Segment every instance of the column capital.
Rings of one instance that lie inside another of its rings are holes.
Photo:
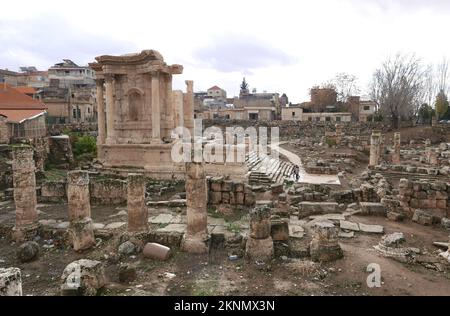
[[[97,79],[99,78],[95,79],[96,85],[98,87],[104,86],[103,85],[105,81],[105,79]]]
[[[104,74],[105,82],[108,83],[112,83],[114,81],[115,75],[113,74]]]

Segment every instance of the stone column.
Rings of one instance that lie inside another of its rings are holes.
[[[69,233],[75,251],[79,251],[87,249],[95,245],[96,244],[93,230],[93,226],[91,218],[90,198],[89,189],[89,172],[76,170],[74,171],[68,172],[67,190],[69,217],[70,222]]]
[[[380,140],[381,136],[380,132],[377,131],[373,131],[371,136],[370,153],[370,157],[369,166],[374,166],[378,165],[379,161],[380,153]]]
[[[270,219],[271,213],[269,208],[265,206],[257,207],[251,211],[250,216],[250,230],[249,235],[247,239],[246,246],[245,255],[248,260],[257,261],[268,261],[272,258],[274,254],[274,250],[273,241],[271,235],[271,224]]]
[[[103,84],[104,80],[100,79],[96,79],[96,86],[97,92],[96,94],[97,104],[98,122],[97,120],[98,127],[98,131],[97,144],[103,144],[105,143],[106,131],[105,118],[105,114],[103,92]]]
[[[310,253],[311,257],[314,261],[327,262],[335,260],[343,257],[343,253],[338,241],[339,228],[335,227],[333,223],[326,221],[322,222],[319,222],[315,224],[313,236],[312,240],[310,244]]]
[[[208,252],[208,248],[207,243],[208,239],[207,222],[207,185],[203,162],[189,162],[185,164],[186,172],[186,185],[187,219],[187,230],[183,240],[182,246],[183,250],[192,253],[204,253]]]
[[[186,88],[186,93],[184,97],[184,108],[183,112],[184,118],[184,126],[190,130],[191,134],[192,135],[193,135],[194,123],[194,100],[193,85],[193,81],[191,80],[186,80],[185,82],[187,87]]]
[[[137,232],[146,231],[148,228],[148,212],[147,207],[145,203],[145,177],[140,174],[128,174],[127,181],[127,199],[128,221],[128,232]]]
[[[105,81],[106,103],[106,129],[107,133],[106,142],[108,144],[115,144],[114,116],[114,107],[115,109],[114,102],[114,75],[110,74],[105,74]]]
[[[426,149],[427,153],[427,161],[430,165],[434,165],[434,166],[438,165],[438,154],[436,150],[437,149],[432,148],[428,148]]]
[[[152,143],[161,143],[161,122],[160,99],[160,93],[159,88],[160,90],[159,79],[159,73],[152,73],[151,80],[151,101],[152,107],[151,105],[152,113]]]
[[[17,241],[21,241],[33,238],[37,234],[38,226],[38,215],[36,207],[37,203],[36,191],[35,168],[35,163],[33,159],[33,148],[29,146],[17,146],[13,148],[13,162],[12,166],[13,170],[14,194],[14,198],[16,211],[15,226],[13,229],[13,239]]]
[[[400,155],[401,139],[401,135],[399,132],[395,132],[397,133],[394,133],[394,152],[392,158],[392,162],[396,164],[400,163]]]
[[[176,90],[172,92],[172,97],[175,114],[174,116],[175,126],[176,127],[184,126],[184,122],[183,103],[183,95],[182,91]]]

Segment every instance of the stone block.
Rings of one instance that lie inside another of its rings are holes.
[[[0,268],[0,296],[22,296],[22,287],[21,272],[19,268],[10,267],[12,268]]]

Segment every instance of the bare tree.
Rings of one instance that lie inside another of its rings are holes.
[[[338,95],[338,101],[346,102],[349,96],[359,95],[360,90],[357,84],[357,77],[347,73],[343,72],[337,74],[329,83],[334,86]]]
[[[395,58],[390,58],[382,64],[381,68],[375,71],[370,88],[370,92],[372,99],[376,102],[384,117],[390,119],[394,127],[398,129],[400,120],[404,120],[411,119],[418,111],[424,97],[426,68],[422,65],[421,60],[414,55],[405,55],[397,54]]]
[[[441,62],[437,65],[436,72],[436,90],[437,88],[436,94],[439,93],[443,92],[444,94],[448,94],[449,92],[449,87],[448,83],[449,79],[449,64],[448,59],[444,57]]]

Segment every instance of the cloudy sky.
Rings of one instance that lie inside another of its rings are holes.
[[[399,52],[414,52],[427,63],[438,62],[445,56],[450,57],[450,0],[316,0],[312,1],[288,0],[186,0],[142,1],[135,0],[119,1],[79,0],[75,1],[21,0],[2,3],[0,13],[0,67],[15,70],[20,66],[34,66],[45,69],[64,58],[69,58],[80,64],[92,62],[96,56],[104,54],[121,54],[135,52],[145,49],[157,49],[169,64],[184,64],[184,74],[175,76],[174,87],[184,89],[184,80],[193,79],[196,92],[217,85],[227,90],[229,96],[237,95],[242,77],[246,77],[250,87],[262,91],[286,93],[294,103],[308,100],[308,88],[331,79],[338,71],[357,75],[362,90],[366,88],[373,72],[384,59]]]

